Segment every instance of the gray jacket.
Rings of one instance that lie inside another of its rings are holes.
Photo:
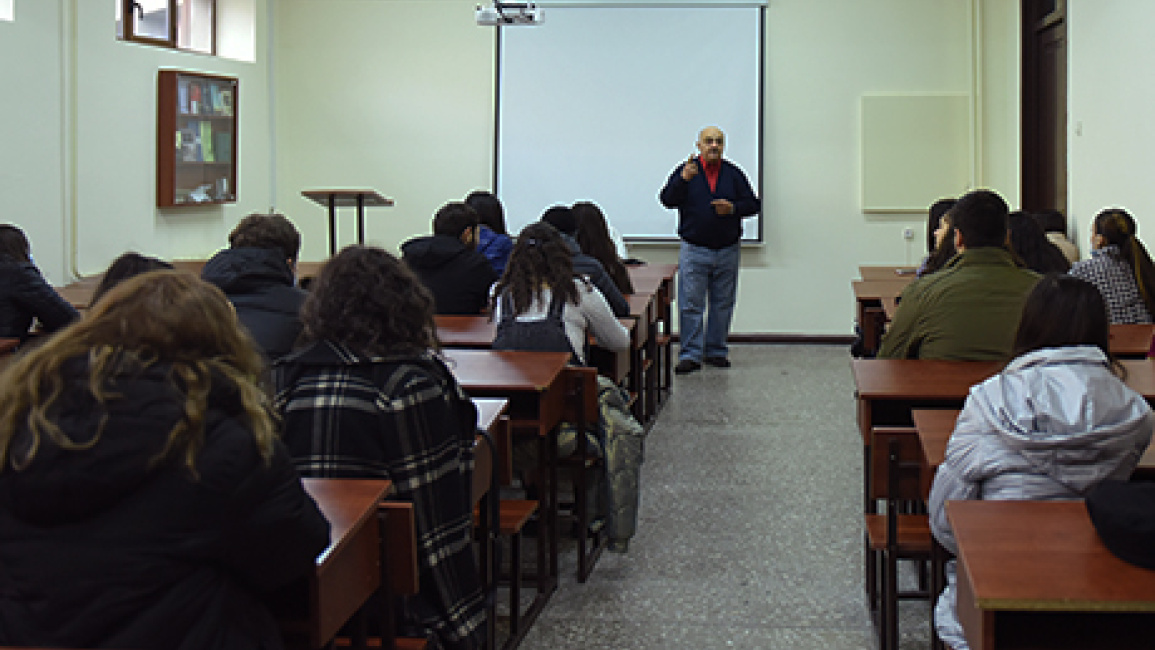
[[[934,479],[929,505],[932,530],[937,540],[954,554],[958,549],[945,512],[946,501],[973,499],[1002,500],[1035,500],[1080,499],[1089,488],[1108,478],[1127,480],[1151,439],[1155,418],[1144,398],[1113,374],[1103,351],[1090,345],[1037,350],[1014,359],[1001,373],[971,388],[948,445],[945,458]],[[935,608],[935,624],[941,638],[955,650],[968,649],[955,613],[955,569],[953,560],[947,567],[948,584]]]

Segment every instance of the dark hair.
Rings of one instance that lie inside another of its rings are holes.
[[[393,352],[416,352],[439,348],[434,320],[434,305],[432,296],[419,279],[398,259],[383,249],[360,245],[352,245],[343,249],[326,263],[311,286],[311,292],[300,310],[306,338],[311,341],[327,340],[343,344],[363,355],[378,355]]]
[[[13,261],[26,263],[31,261],[30,256],[30,248],[28,240],[22,230],[13,224],[0,224],[0,258],[8,258]]]
[[[495,314],[499,298],[508,291],[513,303],[514,316],[524,313],[536,300],[541,301],[543,288],[548,287],[554,295],[560,295],[564,300],[577,304],[579,296],[574,276],[571,252],[554,227],[540,222],[527,225],[520,233],[512,250],[504,273],[495,286],[490,311]]]
[[[300,234],[293,224],[283,215],[278,213],[253,213],[242,219],[229,235],[228,240],[231,248],[255,248],[280,250],[287,260],[297,260],[301,241]]]
[[[1029,294],[1024,305],[1013,348],[1013,356],[1017,357],[1039,349],[1079,345],[1093,345],[1100,348],[1110,359],[1109,345],[1110,325],[1108,312],[1100,291],[1091,283],[1079,278],[1065,274],[1052,273],[1043,277]]]
[[[1067,220],[1061,211],[1054,209],[1048,209],[1035,213],[1036,218],[1045,232],[1058,232],[1066,236],[1067,232]]]
[[[552,226],[562,233],[568,235],[573,236],[576,231],[577,227],[576,221],[572,211],[569,207],[559,205],[548,208],[543,214],[540,220]]]
[[[967,248],[994,247],[1002,247],[1006,244],[1008,206],[998,194],[989,190],[982,189],[969,192],[960,198],[958,202],[949,212],[952,225],[962,236],[963,245]]]
[[[942,241],[929,255],[922,271],[921,276],[925,276],[935,272],[943,268],[958,254],[955,245],[955,234],[956,230],[950,220],[949,215],[943,215],[949,225],[946,232],[943,237]]]
[[[1008,220],[1011,250],[1023,266],[1039,273],[1066,273],[1070,268],[1070,263],[1060,250],[1048,240],[1042,228],[1033,215],[1020,211],[1015,211],[1008,216]]]
[[[578,202],[573,205],[571,210],[576,222],[576,233],[575,238],[581,250],[586,254],[598,260],[609,275],[622,294],[633,294],[634,290],[627,270],[618,255],[613,241],[610,235],[604,214],[598,206],[591,202]]]
[[[935,232],[939,227],[942,217],[952,208],[958,203],[957,199],[951,198],[944,198],[938,200],[930,206],[928,213],[928,222],[926,234],[927,240],[927,253],[933,253],[936,247]]]
[[[114,260],[105,272],[90,300],[90,306],[95,304],[111,289],[120,283],[132,277],[156,270],[173,270],[173,265],[157,258],[144,256],[135,252],[126,252]]]
[[[507,234],[503,207],[499,199],[491,193],[486,191],[475,191],[466,196],[465,203],[476,211],[481,225],[485,226],[495,233],[500,234]]]
[[[1110,208],[1102,211],[1097,215],[1093,223],[1094,233],[1100,235],[1108,245],[1113,245],[1117,247],[1120,255],[1132,269],[1139,292],[1149,312],[1155,315],[1155,267],[1147,251],[1137,236],[1137,226],[1132,216],[1122,208]]]
[[[437,235],[444,235],[458,238],[465,230],[477,227],[479,223],[479,218],[476,211],[463,202],[450,202],[441,207],[435,215],[432,223],[433,233]]]

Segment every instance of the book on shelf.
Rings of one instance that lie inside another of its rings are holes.
[[[232,162],[232,133],[228,131],[216,131],[214,135],[213,151],[215,158],[218,162]]]
[[[189,109],[189,114],[198,114],[202,111],[201,103],[202,105],[201,89],[200,85],[192,81],[189,81],[188,91]]]
[[[189,81],[184,78],[178,78],[178,86],[177,90],[178,94],[178,109],[181,114],[189,114]]]
[[[195,120],[190,120],[178,133],[180,146],[178,152],[178,160],[185,162],[201,162],[200,131],[199,123]]]
[[[208,120],[202,120],[200,123],[200,140],[202,159],[205,162],[214,162],[213,137],[212,122]]]
[[[220,92],[221,108],[222,108],[221,115],[232,117],[234,113],[234,90],[231,88],[223,88]]]

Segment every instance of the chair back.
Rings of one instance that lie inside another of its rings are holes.
[[[872,431],[872,440],[870,462],[869,498],[874,499],[894,498],[902,500],[916,501],[921,499],[920,473],[921,469],[921,450],[919,446],[917,432],[913,427],[874,427]],[[890,454],[893,441],[897,457],[892,469]],[[893,470],[896,474],[892,483],[891,476]],[[897,494],[892,494],[892,490],[897,490]]]

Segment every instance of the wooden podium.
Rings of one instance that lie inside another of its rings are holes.
[[[326,189],[324,190],[303,190],[302,195],[314,201],[323,207],[327,207],[329,216],[329,240],[330,256],[334,255],[337,249],[336,212],[336,207],[357,207],[357,243],[364,244],[364,207],[369,206],[378,206],[389,207],[394,205],[394,201],[381,195],[377,191],[370,189]]]

